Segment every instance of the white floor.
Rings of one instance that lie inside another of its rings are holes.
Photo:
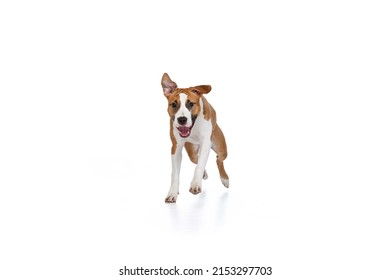
[[[226,13],[221,13],[219,5],[187,6],[172,2],[172,6],[159,4],[153,9],[128,3],[115,5],[83,1],[66,6],[28,5],[23,8],[11,4],[0,9],[0,17],[9,27],[0,29],[5,42],[1,44],[0,123],[0,279],[125,279],[118,274],[122,267],[167,268],[199,268],[210,271],[203,278],[208,280],[214,267],[241,266],[272,266],[273,274],[264,279],[389,279],[390,228],[389,224],[390,112],[388,72],[390,41],[384,34],[388,34],[389,18],[385,8],[379,3],[375,6],[343,2],[326,6],[308,6],[304,3],[262,4],[261,10],[255,6],[226,4]],[[203,192],[196,196],[188,192],[194,165],[183,156],[180,194],[176,204],[165,204],[164,199],[170,184],[170,158],[169,121],[159,79],[165,71],[182,87],[210,83],[214,88],[207,97],[217,110],[218,121],[226,136],[229,152],[226,169],[231,179],[230,190],[223,187],[217,174],[215,155],[211,153],[207,167],[209,179],[204,181]],[[171,16],[166,15],[174,5],[179,12]],[[240,12],[240,21],[232,21],[236,12]],[[204,15],[203,20],[194,22],[194,16]],[[194,12],[188,20],[188,8]],[[257,276],[240,276],[251,280]]]
[[[140,148],[119,138],[110,149],[93,136],[81,142],[96,141],[102,145],[95,157],[82,155],[85,147],[76,148],[71,155],[53,149],[66,143],[61,141],[50,145],[39,145],[23,158],[19,153],[29,153],[22,147],[20,152],[14,144],[3,161],[2,190],[2,262],[10,279],[21,279],[30,275],[39,275],[41,279],[49,279],[54,275],[59,279],[77,278],[116,279],[119,269],[125,266],[199,268],[212,270],[213,266],[272,266],[276,280],[291,277],[325,279],[336,273],[341,279],[361,275],[365,277],[386,275],[386,255],[389,248],[388,203],[384,174],[374,162],[381,156],[365,157],[361,163],[341,157],[330,161],[332,157],[320,151],[315,154],[304,150],[290,154],[278,144],[264,145],[263,136],[260,130],[257,139],[250,140],[245,146],[238,137],[230,137],[230,155],[225,164],[231,178],[231,189],[225,189],[219,181],[212,154],[208,166],[209,179],[204,182],[204,191],[197,197],[188,192],[193,166],[184,156],[180,195],[176,204],[164,204],[164,198],[169,186],[170,172],[169,144],[164,140],[162,145],[146,145],[143,152],[135,153]],[[283,160],[280,149],[287,153]],[[134,151],[121,153],[122,148]],[[162,133],[161,138],[168,137],[167,133]],[[365,155],[357,152],[356,158]]]

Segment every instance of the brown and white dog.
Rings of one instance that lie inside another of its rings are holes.
[[[223,162],[227,156],[227,148],[224,136],[222,131],[216,122],[216,112],[203,95],[211,92],[211,86],[207,85],[185,88],[178,88],[175,82],[171,80],[167,73],[164,73],[161,82],[164,94],[168,101],[168,111],[170,118],[170,136],[172,143],[172,165],[171,186],[165,200],[168,203],[175,203],[179,192],[179,179],[182,156],[182,149],[185,148],[191,161],[197,165],[194,174],[189,191],[194,194],[200,193],[202,189],[202,178],[206,180],[208,176],[205,169],[210,150],[213,149],[217,155],[217,164],[222,183],[225,187],[229,188],[229,178],[224,168]]]

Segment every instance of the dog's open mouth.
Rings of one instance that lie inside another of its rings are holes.
[[[179,135],[184,138],[188,137],[189,136],[191,132],[192,126],[190,127],[188,127],[184,125],[177,127],[178,131],[179,131]]]

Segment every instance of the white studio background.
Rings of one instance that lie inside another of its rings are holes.
[[[264,279],[389,279],[389,192],[390,144],[389,121],[390,29],[389,6],[385,1],[29,1],[1,1],[0,9],[0,279],[127,279],[117,273],[121,267],[171,267],[211,269],[215,266],[273,266],[273,275]],[[166,205],[163,200],[170,186],[170,145],[167,106],[160,84],[161,76],[165,71],[182,87],[209,84],[214,88],[207,97],[216,109],[219,123],[227,139],[229,156],[225,163],[231,179],[231,188],[227,190],[220,184],[212,152],[208,164],[209,179],[204,182],[202,195],[194,196],[188,191],[194,166],[183,156],[180,194],[176,205]],[[256,276],[240,276],[255,280]],[[206,279],[212,276],[194,277]]]

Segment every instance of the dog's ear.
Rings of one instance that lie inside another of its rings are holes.
[[[165,96],[168,97],[172,94],[173,91],[177,88],[177,84],[173,81],[172,81],[167,73],[164,73],[162,77],[161,83],[163,90]]]
[[[201,86],[191,87],[191,92],[195,93],[199,95],[206,94],[210,92],[212,88],[211,87],[210,85],[199,85]]]

